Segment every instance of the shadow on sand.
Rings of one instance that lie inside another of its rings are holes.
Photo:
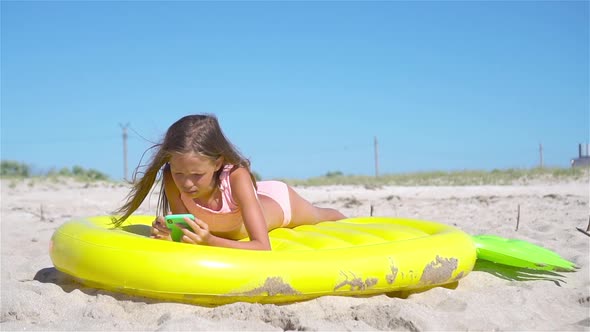
[[[129,301],[139,303],[151,304],[156,303],[169,302],[164,300],[158,300],[137,296],[128,295],[121,293],[112,292],[107,290],[88,287],[79,282],[77,279],[62,272],[53,267],[48,268],[44,268],[38,271],[34,276],[34,280],[44,283],[49,283],[57,285],[67,293],[71,293],[73,291],[78,290],[89,296],[106,295],[110,296],[119,301]]]

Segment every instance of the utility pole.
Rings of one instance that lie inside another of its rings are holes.
[[[543,168],[544,164],[543,166],[543,147],[541,142],[539,145],[540,164],[539,167],[542,168]]]
[[[378,177],[379,175],[379,170],[378,145],[377,136],[375,136],[374,139],[374,147],[375,165],[375,177]]]
[[[128,139],[127,128],[129,127],[129,123],[128,123],[124,125],[120,124],[121,129],[122,127],[123,135],[123,153],[124,173],[124,180],[128,182],[128,175],[127,171],[128,167],[127,162],[127,137]]]

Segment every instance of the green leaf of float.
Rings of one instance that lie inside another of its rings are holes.
[[[472,237],[476,246],[478,259],[489,261],[500,264],[517,267],[539,270],[556,271],[565,271],[569,272],[573,271],[577,268],[575,264],[562,258],[556,253],[547,249],[522,240],[510,239],[492,235],[479,235]]]

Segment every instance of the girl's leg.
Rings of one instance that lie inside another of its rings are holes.
[[[289,186],[289,192],[291,207],[291,221],[287,227],[291,228],[301,225],[309,224],[313,225],[323,221],[333,221],[347,218],[343,214],[336,210],[331,208],[326,208],[316,207],[302,197]]]

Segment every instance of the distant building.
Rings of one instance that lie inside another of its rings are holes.
[[[579,157],[571,160],[571,166],[574,167],[590,167],[590,152],[589,150],[590,144],[586,143],[584,144],[579,144]]]

